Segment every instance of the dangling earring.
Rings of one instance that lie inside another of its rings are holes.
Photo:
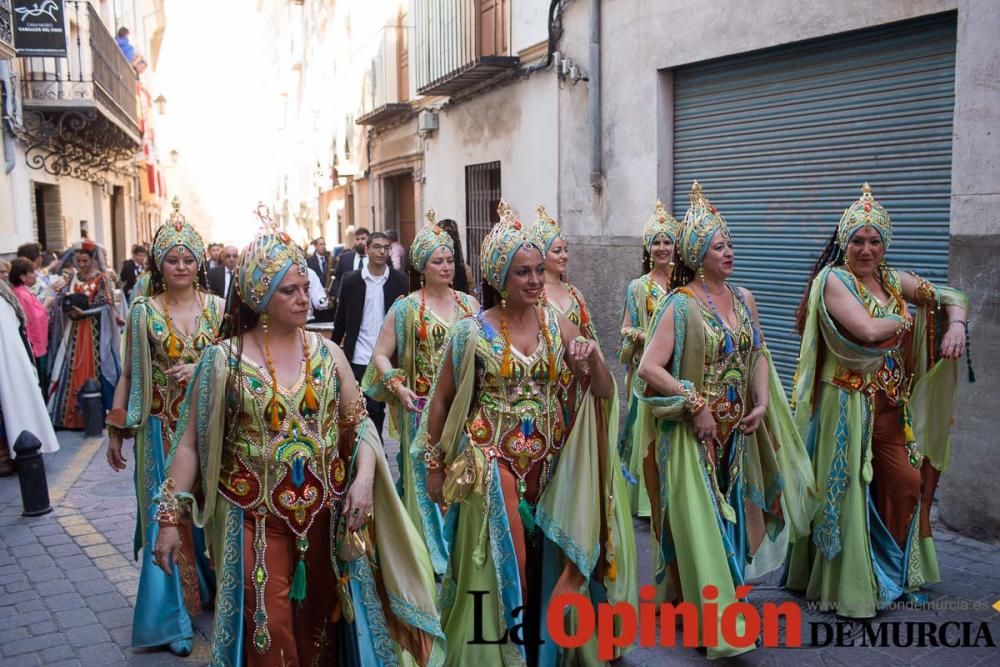
[[[654,268],[654,261],[652,256],[650,253],[648,261],[649,272],[650,270],[651,272]]]
[[[512,375],[511,346],[508,325],[506,315],[506,290],[501,290],[501,312],[500,316],[501,320],[501,335],[503,339],[504,345],[501,368],[501,377],[508,378]]]
[[[425,284],[423,273],[420,277],[421,292],[420,290],[420,304],[419,317],[420,323],[418,333],[419,338],[422,342],[427,340],[427,320],[425,314],[426,307],[424,286]]]

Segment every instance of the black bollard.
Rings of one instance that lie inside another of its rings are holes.
[[[41,443],[33,433],[26,430],[20,433],[15,442],[13,447],[16,457],[16,467],[19,479],[23,508],[22,516],[39,516],[53,511],[50,503],[43,457],[40,451]]]
[[[102,435],[105,423],[105,414],[101,389],[97,382],[92,377],[81,387],[78,398],[78,403],[83,412],[85,427],[85,436],[92,437]]]

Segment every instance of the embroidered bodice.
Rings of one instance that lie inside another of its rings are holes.
[[[230,501],[242,509],[279,516],[302,541],[318,513],[324,508],[336,505],[346,491],[350,463],[338,449],[339,431],[338,425],[340,384],[332,354],[317,333],[306,333],[310,358],[308,378],[305,373],[305,361],[294,385],[286,388],[280,386],[276,399],[281,428],[273,432],[265,412],[274,394],[267,369],[244,357],[237,362],[233,338],[220,344],[222,354],[228,354],[230,371],[238,380],[238,393],[231,390],[227,396],[227,429],[220,470],[219,492]],[[307,382],[318,400],[318,410],[309,409],[306,393]]]
[[[755,326],[750,308],[744,301],[738,289],[726,283],[733,296],[734,309],[740,323],[733,330],[728,323],[723,324],[712,308],[693,296],[690,290],[684,289],[701,311],[704,326],[705,348],[705,374],[703,380],[703,393],[717,423],[717,434],[720,442],[725,442],[747,411],[747,401],[751,368],[751,353],[761,346],[760,336]]]
[[[98,272],[93,278],[86,280],[80,278],[78,273],[74,275],[71,283],[68,289],[73,293],[84,294],[88,299],[91,308],[104,304],[113,303],[113,296],[111,291],[110,282],[104,273]]]
[[[188,336],[169,324],[161,306],[151,298],[146,299],[146,320],[151,362],[151,392],[150,415],[160,419],[166,431],[164,435],[165,442],[171,443],[188,383],[168,378],[165,371],[173,366],[196,363],[206,347],[213,343],[218,334],[222,319],[222,300],[209,295],[202,295],[204,306],[202,314],[197,317],[194,329]],[[175,359],[171,359],[171,346],[178,355]]]
[[[525,480],[537,466],[542,466],[539,489],[543,489],[551,470],[552,461],[564,443],[573,406],[568,404],[564,387],[573,378],[564,360],[564,352],[556,315],[552,310],[545,308],[545,323],[552,346],[551,355],[557,366],[557,377],[553,380],[550,376],[549,363],[550,351],[544,335],[539,331],[537,347],[528,357],[511,347],[511,377],[501,377],[505,340],[481,315],[476,318],[479,331],[476,341],[476,392],[466,425],[466,431],[472,444],[478,447],[491,459],[500,459],[506,463],[518,479],[518,493],[523,496],[526,486]]]
[[[433,383],[443,352],[454,322],[463,317],[472,314],[472,308],[467,295],[456,292],[456,296],[461,300],[462,305],[454,304],[454,321],[448,322],[440,318],[429,306],[424,308],[424,316],[423,320],[426,333],[426,340],[421,339],[420,298],[412,294],[406,297],[406,307],[414,309],[414,327],[409,331],[404,332],[415,351],[414,357],[415,375],[411,388],[418,397],[426,397]]]
[[[835,356],[829,355],[824,364],[822,376],[824,380],[849,391],[862,391],[871,397],[880,392],[894,405],[902,399],[907,377],[900,348],[885,351],[880,365],[873,371],[865,373],[851,369],[842,364]],[[897,272],[889,270],[884,273],[884,285],[889,297],[886,303],[881,303],[849,270],[842,268],[836,268],[831,273],[831,277],[842,280],[851,292],[865,307],[872,318],[883,318],[892,315],[905,315],[906,305],[901,296],[901,283]]]

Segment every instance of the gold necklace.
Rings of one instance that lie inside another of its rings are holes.
[[[173,360],[178,359],[183,352],[185,348],[184,340],[190,336],[183,336],[179,335],[179,330],[174,324],[169,312],[168,299],[168,295],[165,291],[163,294],[163,311],[168,330],[168,335],[166,346],[168,359]],[[200,327],[200,322],[207,319],[204,303],[199,292],[195,289],[195,294],[202,312],[199,320],[196,320],[194,334]]]
[[[268,321],[265,314],[261,319],[261,325],[263,332],[263,348],[266,367],[270,376],[272,387],[272,396],[265,410],[265,417],[269,422],[271,432],[279,432],[283,418],[283,411],[278,399],[279,394],[276,370],[273,363],[269,341]],[[301,340],[305,365],[305,385],[303,402],[299,409],[306,418],[317,414],[319,404],[311,379],[311,358],[309,345],[304,330],[300,329]]]

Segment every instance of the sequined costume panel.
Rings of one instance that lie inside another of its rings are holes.
[[[546,308],[546,323],[552,347],[550,352],[543,332],[539,331],[536,349],[526,356],[511,347],[511,377],[501,377],[504,351],[504,339],[480,315],[480,334],[476,342],[476,369],[478,390],[466,423],[466,430],[471,444],[480,448],[489,459],[497,459],[515,474],[519,495],[534,501],[544,488],[550,474],[553,460],[561,448],[570,424],[573,406],[563,387],[572,384],[572,375],[564,360],[564,351],[555,313]],[[552,380],[549,369],[550,357],[557,365],[556,378]]]

